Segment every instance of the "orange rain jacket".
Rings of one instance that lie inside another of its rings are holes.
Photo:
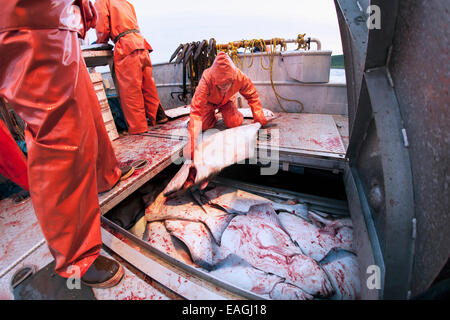
[[[7,99],[15,111],[26,123],[25,135],[28,153],[28,170],[30,193],[36,215],[51,252],[56,262],[55,271],[62,276],[83,275],[97,257],[101,248],[100,213],[98,193],[112,188],[119,179],[121,172],[103,122],[98,100],[81,54],[78,35],[84,36],[86,30],[95,25],[96,18],[95,11],[88,0],[39,0],[0,0],[0,96]]]
[[[218,109],[222,114],[225,125],[230,128],[240,126],[243,121],[243,115],[237,110],[236,97],[238,92],[246,99],[252,111],[255,122],[260,122],[263,126],[268,122],[265,118],[259,97],[255,87],[249,78],[242,71],[235,67],[229,56],[223,52],[219,52],[212,66],[204,71],[191,101],[191,107],[189,127],[190,142],[185,149],[185,155],[189,155],[189,151],[192,160],[196,142],[201,132],[214,127],[217,120],[214,110]],[[223,97],[217,86],[228,82],[233,84]]]
[[[27,165],[25,156],[20,149],[7,127],[5,123],[0,118],[0,174],[6,178],[12,181],[18,185],[25,190],[29,190],[27,170]]]
[[[128,2],[124,0],[98,0],[94,3],[98,13],[98,21],[96,26],[97,38],[97,43],[107,43],[110,39],[116,42],[114,52],[114,70],[117,81],[119,94],[122,108],[128,124],[130,134],[138,134],[148,131],[148,126],[146,116],[148,117],[152,125],[156,125],[156,115],[158,107],[160,103],[155,82],[152,75],[152,67],[149,52],[153,51],[151,46],[140,33],[136,32],[139,28],[137,22],[136,14],[133,6]],[[128,33],[123,32],[135,31]]]

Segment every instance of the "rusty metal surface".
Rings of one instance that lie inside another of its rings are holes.
[[[417,220],[417,235],[415,259],[413,268],[412,289],[413,296],[421,293],[426,290],[444,265],[450,254],[450,197],[449,193],[450,175],[449,165],[450,161],[449,145],[450,139],[450,114],[448,92],[450,81],[449,54],[450,40],[448,28],[450,2],[446,0],[400,1],[397,28],[394,38],[390,69],[408,139],[412,173]]]
[[[396,28],[399,1],[365,1],[362,7],[360,2],[356,2],[335,0],[343,44],[349,93],[350,139],[347,154],[352,175],[356,182],[353,188],[347,185],[349,199],[360,202],[362,212],[354,214],[363,214],[367,226],[372,225],[376,230],[376,234],[367,234],[372,244],[372,254],[375,258],[381,254],[384,265],[384,275],[385,281],[378,297],[389,299],[406,299],[411,296],[411,283],[415,244],[415,209],[412,171],[406,136],[404,130],[404,120],[392,82],[390,70],[386,66],[392,58],[391,54],[392,42],[395,36],[401,38],[402,34]],[[366,10],[369,4],[379,6],[381,17],[381,28],[368,28],[367,23],[371,10]],[[411,26],[409,30],[415,34],[416,26]],[[350,207],[359,208],[354,202]],[[426,19],[421,12],[421,18]]]
[[[124,199],[157,174],[177,159],[180,152],[185,144],[185,142],[181,141],[141,135],[131,135],[129,136],[123,136],[112,142],[113,147],[121,166],[128,165],[137,160],[146,159],[150,163],[146,167],[137,170],[127,179],[118,183],[112,190],[99,195],[99,201],[103,215],[118,203]]]

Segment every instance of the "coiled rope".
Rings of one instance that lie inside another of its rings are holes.
[[[272,38],[270,42],[269,48],[267,48],[266,41],[262,39],[243,40],[239,42],[230,42],[226,45],[218,45],[217,47],[218,51],[222,51],[226,53],[231,57],[233,62],[238,68],[242,69],[244,64],[249,68],[253,65],[255,48],[259,48],[261,51],[261,67],[265,70],[270,72],[270,79],[271,85],[280,108],[285,112],[289,112],[282,106],[281,100],[298,103],[300,107],[299,113],[303,112],[304,106],[302,102],[296,99],[291,99],[281,96],[276,89],[273,79],[273,74],[274,58],[277,53],[277,46],[280,45],[280,51],[287,51],[287,44],[285,40],[280,38]],[[298,46],[296,50],[307,49],[308,45],[304,38],[306,34],[299,34],[295,42]],[[269,65],[265,67],[263,60],[264,50],[269,60]],[[238,48],[244,48],[243,59],[243,63],[238,55]],[[251,61],[249,65],[247,62],[247,58],[246,53],[248,49],[251,53]]]

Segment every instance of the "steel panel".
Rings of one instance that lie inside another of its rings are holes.
[[[448,24],[450,20],[450,2],[446,0],[418,0],[400,2],[396,30],[393,41],[393,49],[389,67],[408,139],[413,177],[417,224],[416,250],[412,280],[412,296],[420,294],[429,287],[445,264],[450,254],[450,197],[449,193],[450,177],[450,129],[450,101],[448,95],[450,80],[449,54],[450,42]]]
[[[415,211],[410,158],[404,136],[403,121],[389,71],[384,65],[389,62],[392,42],[394,38],[398,7],[398,1],[353,1],[335,0],[343,45],[348,86],[350,140],[347,154],[352,175],[355,180],[354,184],[347,178],[347,182],[352,185],[346,186],[350,201],[362,203],[367,201],[367,209],[363,206],[354,215],[363,214],[367,224],[372,222],[376,232],[376,237],[370,236],[374,257],[377,253],[374,248],[379,247],[383,256],[385,282],[380,297],[391,299],[407,299],[410,295],[412,268],[414,253],[414,235]],[[381,29],[367,28],[368,5],[376,5],[380,8],[381,18]],[[353,203],[349,205],[357,211],[359,206]]]

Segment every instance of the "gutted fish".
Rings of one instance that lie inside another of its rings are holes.
[[[320,263],[327,274],[336,292],[331,298],[334,300],[352,300],[360,298],[360,284],[358,263],[356,255],[348,251],[337,249],[333,249]]]
[[[274,300],[312,300],[313,296],[309,295],[299,288],[295,286],[288,283],[282,282],[277,284],[276,284],[272,291],[270,292],[269,297]]]
[[[151,246],[167,254],[172,257],[191,265],[193,264],[188,254],[178,245],[176,243],[167,230],[163,222],[155,221],[147,224],[145,239]]]
[[[271,204],[263,204],[261,205],[255,205],[251,207],[247,215],[241,215],[237,216],[232,220],[222,236],[222,245],[223,249],[231,248],[232,252],[234,247],[245,246],[246,241],[253,242],[247,247],[241,249],[243,250],[250,249],[254,246],[285,256],[291,256],[302,253],[301,249],[293,243],[288,234],[282,228],[278,220],[278,217]]]
[[[276,284],[284,280],[278,276],[266,273],[253,267],[247,262],[235,254],[231,254],[225,259],[217,264],[213,271],[209,272],[213,275],[217,277],[241,288],[259,295],[268,295],[273,289]]]
[[[286,279],[287,282],[300,288],[308,294],[326,296],[334,292],[325,273],[315,261],[307,256],[303,255],[301,249],[294,244],[286,233],[282,228],[278,220],[277,215],[271,204],[262,204],[251,207],[247,215],[238,215],[232,220],[222,236],[222,252],[224,256],[230,253],[235,253],[254,267],[266,272],[274,274]]]
[[[221,131],[210,136],[202,141],[194,150],[194,160],[190,163],[187,161],[165,188],[164,195],[168,196],[176,192],[182,192],[190,188],[195,185],[199,185],[218,173],[223,169],[233,164],[254,156],[256,144],[257,133],[261,126],[258,122],[253,124],[245,125]]]
[[[289,213],[283,212],[278,214],[278,218],[283,228],[289,235],[292,240],[301,248],[303,253],[308,256],[317,261],[322,260],[328,253],[332,249],[336,247],[352,251],[353,249],[353,229],[348,227],[342,227],[337,230],[335,229],[327,229],[321,228],[299,217]]]
[[[170,234],[182,241],[187,247],[191,255],[192,260],[201,267],[207,270],[212,270],[216,263],[224,258],[221,255],[220,247],[215,242],[210,233],[204,224],[200,222],[196,222],[181,220],[165,220],[165,225]]]
[[[277,212],[289,212],[296,215],[307,218],[308,216],[308,207],[304,204],[285,204],[272,201],[264,197],[235,188],[223,185],[219,185],[214,188],[205,192],[205,195],[209,202],[209,203],[222,208],[230,213],[239,214],[246,214],[249,210],[251,206],[261,204],[270,203]]]
[[[145,214],[147,221],[162,221],[168,219],[175,219],[186,220],[196,222],[201,222],[205,224],[215,239],[216,243],[220,245],[222,234],[234,216],[226,212],[208,205],[199,205],[195,202],[193,197],[188,192],[169,199],[166,198],[159,203],[155,203],[148,207]]]

